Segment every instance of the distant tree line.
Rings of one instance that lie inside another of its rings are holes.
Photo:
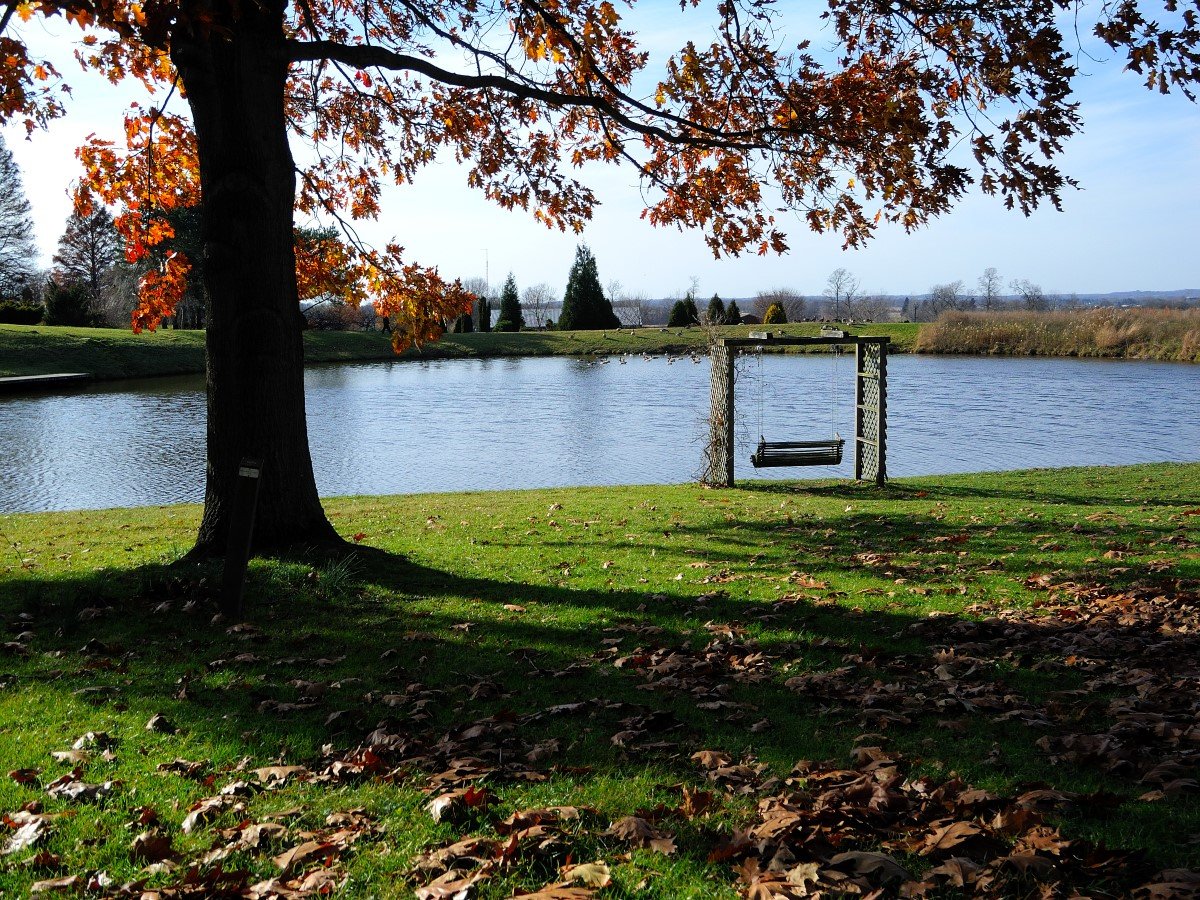
[[[453,333],[559,328],[565,330],[632,328],[661,324],[674,328],[752,323],[773,324],[804,321],[877,322],[896,320],[930,323],[946,312],[1015,310],[1042,311],[1083,305],[1074,300],[1048,297],[1040,285],[1021,277],[1006,282],[994,266],[984,270],[969,293],[961,280],[932,285],[927,295],[901,300],[862,291],[859,279],[842,266],[830,272],[820,297],[807,297],[790,286],[757,291],[745,310],[713,293],[702,312],[697,304],[698,280],[682,295],[663,301],[627,291],[615,280],[602,289],[595,257],[587,245],[578,245],[560,302],[551,286],[542,282],[520,291],[511,271],[496,295],[484,278],[465,279],[464,286],[478,297],[472,311],[444,324]],[[128,327],[141,280],[155,261],[130,264],[109,210],[100,207],[87,215],[75,211],[67,219],[49,270],[40,270],[31,211],[14,158],[0,136],[0,323]],[[370,303],[346,302],[355,292],[338,290],[337,254],[320,255],[321,248],[339,241],[335,228],[297,227],[297,258],[311,251],[321,277],[301,307],[308,327],[333,330],[387,328]],[[204,255],[199,208],[182,208],[169,213],[173,248],[185,252],[202,277]],[[166,324],[178,328],[203,328],[206,299],[203,277],[189,278],[187,292]],[[1190,305],[1181,298],[1174,306]]]

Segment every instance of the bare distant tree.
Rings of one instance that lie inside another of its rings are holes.
[[[1025,309],[1035,311],[1045,311],[1050,309],[1052,305],[1040,286],[1027,279],[1016,279],[1011,282],[1011,287],[1018,295]]]
[[[132,313],[138,302],[139,281],[143,273],[142,267],[121,260],[106,271],[102,277],[98,303],[93,305],[92,312],[98,322],[111,327],[129,328],[131,321]]]
[[[771,305],[777,303],[782,307],[787,317],[788,322],[802,321],[805,317],[807,310],[807,302],[801,294],[790,288],[782,287],[758,292],[753,300],[752,307],[753,314],[762,320]]]
[[[462,279],[463,288],[479,296],[491,298],[490,289],[487,279],[481,276],[473,276],[473,277]]]
[[[539,329],[544,328],[550,316],[551,307],[557,302],[557,298],[551,286],[545,283],[541,283],[527,287],[523,292],[521,304],[530,328]]]
[[[946,311],[963,309],[965,305],[965,299],[962,293],[963,283],[960,279],[955,281],[943,284],[935,285],[931,288],[929,302],[931,310],[935,315]]]
[[[612,302],[613,309],[623,327],[634,328],[642,327],[647,324],[648,308],[648,298],[643,294],[623,294]]]
[[[852,308],[855,301],[861,299],[859,282],[857,278],[845,268],[839,267],[829,274],[823,294],[833,303],[833,318],[838,319],[852,315]]]
[[[896,316],[891,300],[885,296],[879,295],[857,297],[852,303],[849,311],[852,318],[859,321],[878,322],[884,322],[893,321]]]
[[[995,267],[987,267],[978,279],[979,297],[985,311],[989,311],[996,308],[1000,305],[1002,278],[998,271]]]
[[[102,284],[105,274],[119,262],[122,255],[121,242],[113,224],[112,216],[105,207],[99,207],[91,214],[86,216],[74,211],[69,218],[55,254],[53,276],[61,285],[79,285],[86,288],[90,309],[97,310],[100,305]]]

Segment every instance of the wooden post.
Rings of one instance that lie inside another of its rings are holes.
[[[854,436],[854,473],[855,480],[862,480],[864,465],[863,453],[864,429],[864,374],[866,362],[864,358],[864,345],[856,342],[855,347],[855,425]]]
[[[735,378],[734,371],[734,351],[722,340],[713,344],[710,355],[710,433],[706,464],[705,483],[715,486],[730,487],[734,486],[734,424],[735,420],[734,399]]]
[[[233,495],[233,502],[222,578],[221,609],[228,617],[240,618],[244,612],[243,595],[245,576],[249,559],[263,464],[261,460],[242,458]]]
[[[887,478],[886,464],[887,426],[887,362],[888,342],[879,343],[878,378],[879,397],[878,402],[878,462],[875,480],[877,486],[882,487],[886,484]]]

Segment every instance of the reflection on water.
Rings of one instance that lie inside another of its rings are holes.
[[[708,404],[708,364],[635,357],[622,364],[557,358],[362,364],[311,369],[305,374],[311,445],[319,489],[325,496],[592,484],[675,483],[698,475]],[[889,475],[896,476],[996,469],[1197,459],[1200,455],[1200,428],[1193,398],[1200,394],[1200,366],[1099,361],[894,356],[889,361]],[[203,499],[204,385],[199,376],[92,386],[77,394],[0,398],[0,512],[162,504]],[[853,434],[853,358],[767,356],[738,363],[738,477],[849,477],[854,469],[851,454],[836,468],[752,470],[747,459],[760,432],[770,440],[800,440]]]

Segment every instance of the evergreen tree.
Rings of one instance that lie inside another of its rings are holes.
[[[595,330],[621,327],[609,300],[603,294],[594,257],[587,245],[579,245],[569,275],[558,325],[559,330]]]
[[[491,331],[491,309],[490,302],[486,296],[480,294],[477,298],[475,309],[475,331],[486,333]]]
[[[510,272],[503,287],[500,298],[499,318],[496,327],[496,331],[515,332],[520,331],[525,325],[521,309],[519,294],[514,276]]]
[[[38,252],[34,240],[34,229],[30,205],[25,194],[20,172],[10,151],[0,136],[0,299],[20,297],[23,288],[35,281]]]
[[[474,331],[474,324],[472,315],[468,313],[464,313],[456,318],[452,324],[450,329],[451,333],[470,333]]]
[[[700,320],[700,315],[693,295],[690,291],[684,301],[688,319],[687,326],[698,324]]]
[[[91,305],[87,285],[82,282],[63,284],[50,280],[45,293],[45,325],[86,326],[94,324],[95,320],[91,310]]]
[[[667,327],[686,327],[691,324],[689,312],[687,306],[687,300],[676,300],[670,311],[667,323]]]
[[[742,315],[738,306],[735,300],[731,300],[726,310],[725,317],[726,324],[736,325],[740,324]]]
[[[785,324],[788,322],[786,313],[782,305],[778,303],[772,303],[767,310],[763,320],[763,324]]]
[[[714,294],[710,300],[706,312],[706,319],[708,324],[713,325],[721,325],[726,324],[727,312],[724,304],[719,295]]]

